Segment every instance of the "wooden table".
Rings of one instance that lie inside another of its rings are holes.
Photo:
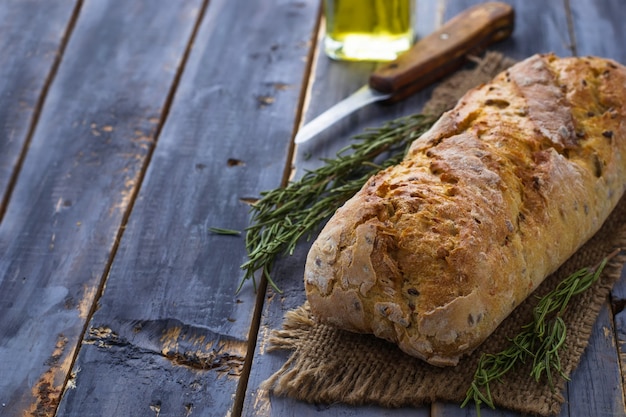
[[[265,395],[258,385],[281,366],[287,354],[266,352],[268,334],[280,326],[284,312],[304,302],[302,275],[306,243],[276,265],[273,276],[284,292],[279,295],[261,283],[258,293],[248,284],[237,294],[246,255],[243,238],[211,234],[212,226],[243,230],[249,222],[249,200],[320,164],[319,158],[332,156],[358,132],[399,116],[419,112],[431,88],[396,106],[370,106],[352,115],[312,143],[297,147],[291,142],[296,127],[362,85],[375,64],[332,62],[319,52],[320,6],[319,0],[5,0],[0,3],[0,391],[0,416],[223,416],[228,415],[327,416],[470,416],[474,410],[460,410],[457,405],[437,404],[421,409],[386,410],[373,407],[311,405]],[[517,10],[517,26],[512,38],[493,48],[517,59],[548,50],[561,55],[600,55],[626,63],[626,8],[621,0],[509,1]],[[625,416],[622,363],[626,321],[622,308],[625,282],[619,282],[599,318],[591,344],[567,388],[563,416]],[[417,34],[423,36],[477,0],[419,0]],[[484,411],[488,417],[516,414]]]

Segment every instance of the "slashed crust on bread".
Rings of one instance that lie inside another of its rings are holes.
[[[534,55],[497,76],[492,82],[469,91],[452,110],[446,113],[428,132],[415,141],[403,162],[372,177],[361,190],[333,216],[312,246],[306,262],[305,285],[310,306],[317,320],[356,332],[370,333],[398,344],[403,351],[439,366],[453,365],[483,342],[507,315],[599,229],[625,191],[626,172],[626,68],[610,60],[591,57],[559,59],[553,55]]]

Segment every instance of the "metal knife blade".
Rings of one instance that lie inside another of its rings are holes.
[[[477,5],[462,12],[444,24],[441,28],[420,40],[408,51],[393,61],[384,65],[372,73],[367,84],[302,127],[296,134],[295,143],[299,144],[309,140],[328,127],[359,108],[377,101],[394,102],[404,99],[459,68],[465,62],[467,55],[480,53],[486,46],[509,37],[514,27],[514,10],[509,4],[498,2],[491,2]]]
[[[389,99],[392,93],[382,93],[369,87],[369,85],[365,85],[347,98],[341,101],[318,116],[299,130],[295,138],[295,143],[302,143],[311,139],[331,125],[358,109],[368,104],[378,101]]]

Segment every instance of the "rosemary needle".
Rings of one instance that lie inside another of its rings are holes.
[[[305,236],[309,238],[338,208],[361,188],[368,178],[380,170],[399,163],[411,142],[432,126],[437,117],[415,114],[391,121],[378,128],[368,130],[363,134],[355,137],[352,143],[338,152],[335,158],[323,159],[324,165],[315,170],[306,172],[300,180],[291,182],[285,187],[263,192],[260,199],[251,206],[251,224],[246,230],[245,243],[249,258],[241,267],[246,272],[239,288],[240,289],[246,280],[252,279],[256,289],[255,272],[260,270],[273,288],[280,293],[280,290],[270,276],[271,269],[276,258],[282,254],[292,254],[301,238]],[[384,159],[377,164],[376,159]]]
[[[472,382],[461,405],[464,408],[472,399],[475,403],[477,415],[480,416],[480,404],[487,404],[490,408],[495,409],[489,383],[497,381],[518,363],[532,359],[532,368],[530,376],[539,381],[544,372],[550,388],[554,390],[554,371],[562,377],[568,379],[561,366],[559,350],[564,346],[567,332],[566,325],[562,317],[572,296],[582,293],[586,290],[598,279],[608,260],[617,254],[620,250],[616,250],[605,258],[596,268],[584,268],[574,273],[560,282],[556,288],[541,298],[533,310],[533,321],[522,327],[522,331],[511,340],[511,344],[504,350],[494,354],[483,354],[480,359]]]
[[[241,231],[237,230],[230,229],[217,227],[211,227],[210,226],[209,231],[216,234],[236,236],[241,235]]]

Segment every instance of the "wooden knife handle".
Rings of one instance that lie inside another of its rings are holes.
[[[386,101],[394,102],[405,98],[424,88],[430,84],[458,69],[465,61],[467,54],[478,54],[490,44],[505,39],[512,33],[514,26],[514,11],[511,5],[499,2],[491,2],[474,6],[464,11],[447,22],[438,30],[420,40],[408,51],[399,56],[396,60],[384,65],[378,69],[370,76],[369,83],[372,88],[384,93],[392,93],[392,97]]]

